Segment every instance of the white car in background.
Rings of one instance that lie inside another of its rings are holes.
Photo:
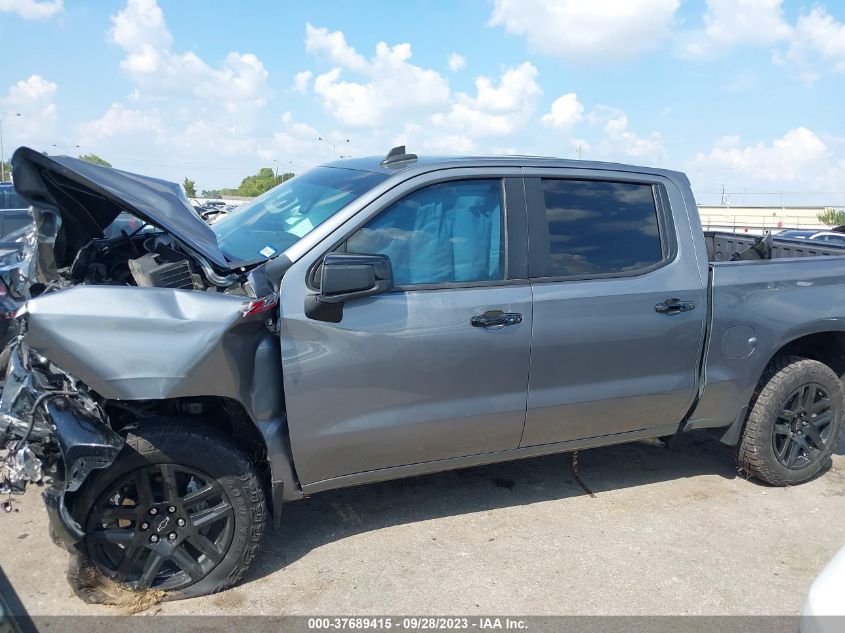
[[[845,548],[844,546],[824,568],[814,581],[808,594],[802,614],[800,625],[800,633],[842,633],[845,629]]]
[[[845,233],[841,233],[832,231],[806,230],[784,230],[776,235],[780,238],[787,238],[813,240],[817,240],[832,243],[845,245]]]

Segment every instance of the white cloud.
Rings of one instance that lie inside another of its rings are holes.
[[[496,85],[490,78],[482,76],[476,79],[476,97],[471,97],[464,93],[458,93],[456,101],[447,112],[434,114],[431,119],[436,126],[461,132],[472,137],[499,136],[510,134],[525,125],[536,109],[537,102],[543,91],[537,82],[538,72],[535,66],[528,62],[524,62],[519,66],[505,70]]]
[[[84,152],[95,152],[119,167],[148,173],[153,172],[173,180],[181,180],[186,174],[197,179],[201,186],[218,186],[230,184],[229,175],[258,165],[256,137],[270,93],[267,83],[268,73],[260,59],[252,53],[229,52],[218,62],[210,64],[193,52],[179,50],[167,25],[163,11],[155,0],[126,0],[124,7],[113,16],[110,38],[124,52],[119,66],[135,86],[125,99],[114,102],[97,118],[80,123],[72,132]],[[195,169],[203,169],[206,180],[194,173]]]
[[[447,64],[450,71],[456,72],[466,67],[467,60],[463,55],[456,53],[451,53],[448,57]]]
[[[598,105],[584,118],[589,124],[599,128],[603,134],[590,148],[591,157],[606,160],[632,161],[644,164],[657,165],[665,161],[667,154],[661,133],[653,132],[647,136],[642,136],[629,129],[629,119],[626,113],[621,109],[604,105]],[[590,144],[583,141],[575,142],[589,146]]]
[[[120,103],[114,102],[101,118],[83,125],[81,132],[81,144],[86,146],[101,142],[104,139],[128,134],[145,133],[156,135],[163,133],[166,129],[158,112],[146,112],[126,107]]]
[[[740,136],[724,136],[707,152],[700,152],[685,166],[699,187],[713,189],[723,184],[736,191],[746,188],[769,191],[793,184],[800,185],[804,191],[821,187],[830,190],[845,190],[845,169],[838,168],[831,158],[831,150],[816,133],[805,127],[799,127],[789,131],[782,137],[767,143],[761,142],[751,145],[743,145]]]
[[[420,67],[409,63],[412,53],[410,44],[404,43],[390,46],[384,42],[378,42],[374,57],[367,60],[348,45],[342,32],[332,32],[306,24],[306,50],[316,54],[322,54],[338,66],[314,78],[313,89],[328,112],[348,126],[377,127],[392,113],[401,111],[405,115],[438,107],[448,101],[450,92],[447,80],[437,71]],[[348,81],[342,78],[344,69],[366,77],[366,82]]]
[[[28,79],[19,81],[10,88],[7,95],[3,102],[11,106],[18,105],[25,106],[34,103],[51,101],[57,91],[58,87],[56,83],[49,81],[38,75],[31,75]]]
[[[321,54],[333,63],[352,70],[362,72],[367,70],[368,66],[367,60],[346,43],[345,35],[340,31],[330,32],[325,28],[317,28],[306,22],[306,37],[305,41],[306,51],[313,54]]]
[[[568,61],[589,63],[619,61],[626,61],[658,46],[669,35],[680,0],[496,0],[489,25],[503,26],[508,33],[525,36],[532,50]]]
[[[257,154],[266,161],[296,157],[313,154],[318,133],[316,129],[310,125],[296,120],[291,112],[284,112],[281,118],[283,130],[273,134],[270,139],[260,142]],[[283,163],[278,167],[282,171],[292,171],[295,167],[289,161],[287,164]]]
[[[51,147],[54,143],[58,144],[64,142],[57,129],[57,109],[55,98],[58,91],[57,84],[38,75],[32,75],[26,79],[18,81],[10,87],[6,95],[0,98],[0,115],[4,120],[4,128],[6,149],[13,148],[20,144]]]
[[[791,70],[809,84],[817,80],[828,68],[837,73],[845,73],[845,24],[832,16],[821,6],[814,6],[809,13],[801,13],[794,25],[786,21],[781,0],[707,0],[707,6],[703,19],[703,28],[679,33],[675,43],[676,52],[683,58],[705,58],[728,53],[737,46],[773,46],[773,61]]]
[[[63,11],[63,6],[64,0],[0,0],[0,12],[10,12],[17,13],[21,18],[33,20],[50,18]]]
[[[439,133],[433,133],[428,127],[415,123],[406,123],[400,133],[391,137],[390,146],[405,145],[413,152],[440,155],[469,154],[477,151],[476,142],[466,134],[445,132]]]
[[[794,25],[785,18],[782,0],[706,0],[700,28],[676,29],[676,12],[681,0],[493,0],[494,4],[489,25],[503,27],[506,32],[525,37],[530,50],[574,63],[625,62],[658,47],[671,38],[675,55],[685,58],[713,58],[744,46],[769,47],[773,53],[773,60],[795,72],[807,83],[815,82],[827,69],[845,74],[845,22],[836,19],[822,6],[818,5],[799,16]]]
[[[798,19],[790,45],[785,53],[775,55],[775,61],[796,71],[807,83],[811,83],[819,78],[825,65],[829,65],[834,72],[845,73],[845,23],[839,22],[826,12],[824,8],[816,6],[807,14],[801,15]]]
[[[127,52],[127,57],[121,62],[121,66],[130,73],[152,73],[158,70],[165,61],[162,57],[162,53],[167,53],[172,45],[172,37],[166,25],[163,13],[155,0],[129,0],[127,7],[112,17],[113,27],[111,33],[113,41]]]
[[[303,71],[296,74],[294,78],[294,86],[296,91],[303,93],[307,93],[313,74],[311,71]]]
[[[580,122],[583,118],[584,106],[578,99],[577,94],[573,93],[568,93],[556,99],[552,104],[550,111],[541,117],[544,124],[559,128],[568,128]]]
[[[243,106],[263,106],[267,96],[267,72],[262,63],[255,55],[230,52],[218,68],[213,68],[193,52],[180,53],[173,50],[173,38],[167,27],[162,10],[155,0],[128,0],[126,7],[112,18],[111,38],[127,53],[120,65],[147,95],[182,99],[186,93],[200,99],[217,101],[232,113]]]
[[[768,44],[787,39],[791,36],[792,29],[783,17],[782,0],[707,0],[705,13],[703,17],[704,27],[681,34],[677,44],[678,52],[684,57],[704,57],[723,53],[736,46],[759,44]]]
[[[589,115],[575,93],[562,94],[552,104],[550,110],[541,117],[537,116],[538,103],[543,93],[537,68],[528,62],[504,69],[499,77],[480,76],[475,78],[475,93],[452,92],[446,79],[434,70],[411,65],[411,45],[378,43],[373,58],[365,58],[349,45],[344,34],[310,26],[306,27],[306,48],[337,66],[313,77],[313,94],[341,125],[367,126],[366,139],[355,146],[357,154],[371,147],[377,152],[389,145],[405,144],[416,152],[449,154],[494,151],[498,148],[519,146],[519,151],[560,154],[561,137],[542,134],[536,124],[542,122],[564,136],[563,144],[590,150],[591,157],[653,163],[659,163],[666,155],[661,136],[656,133],[643,136],[629,129],[628,118],[621,110],[604,106],[595,107]],[[365,76],[365,82],[346,78],[347,72]],[[578,129],[578,137],[569,135],[583,124],[589,129]],[[285,133],[278,137],[286,143],[292,142]]]

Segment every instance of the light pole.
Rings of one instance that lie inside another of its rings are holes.
[[[3,144],[3,131],[2,124],[4,119],[0,118],[0,182],[5,182],[5,156]],[[11,114],[11,116],[16,117],[22,116],[20,112]]]
[[[274,177],[278,177],[278,172],[279,162],[277,159],[273,159],[273,162],[275,165]]]
[[[336,148],[335,144],[322,137],[318,137],[317,140],[320,141],[324,142],[331,146],[333,154],[333,159],[337,158],[336,157]],[[349,139],[344,139],[346,140],[341,142],[350,143]]]

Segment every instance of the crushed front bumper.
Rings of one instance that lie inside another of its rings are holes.
[[[106,468],[112,464],[124,445],[124,439],[112,429],[102,408],[83,385],[19,341],[13,347],[6,376],[7,380],[0,402],[0,447],[5,447],[9,456],[26,454],[30,460],[35,456],[52,480],[42,495],[46,504],[55,541],[69,549],[82,541],[85,533],[72,516],[66,504],[66,493],[78,491],[93,470]],[[33,481],[32,469],[27,473],[5,467],[4,482],[12,491],[23,492],[27,481]]]

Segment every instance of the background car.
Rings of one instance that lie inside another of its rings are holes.
[[[0,237],[4,238],[10,234],[30,226],[34,222],[29,211],[29,206],[15,191],[12,183],[0,183]]]
[[[0,183],[0,209],[28,209],[29,205],[17,194],[12,183],[10,182]]]
[[[800,633],[838,633],[845,630],[845,602],[843,598],[843,587],[845,587],[845,547],[842,547],[839,551],[820,573],[812,585],[807,597],[800,623]]]
[[[831,231],[805,230],[788,230],[778,233],[778,238],[784,238],[803,239],[824,241],[830,243],[845,244],[845,234]]]
[[[22,301],[11,293],[8,284],[12,279],[28,245],[27,237],[34,226],[28,203],[17,194],[12,183],[0,183],[0,377],[5,372],[8,343],[17,335],[18,326],[14,319],[14,315]]]

